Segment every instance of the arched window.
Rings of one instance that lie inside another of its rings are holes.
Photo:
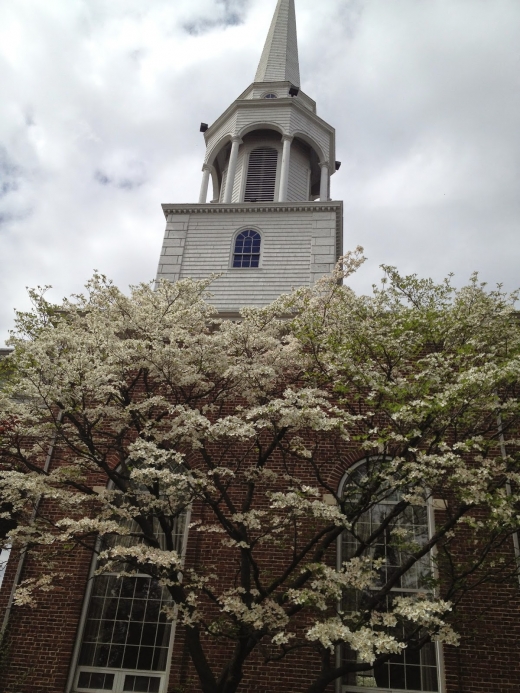
[[[264,99],[275,99],[279,97],[275,94],[273,93],[269,93],[263,96]]]
[[[92,577],[86,599],[86,609],[72,691],[89,693],[104,691],[115,693],[137,692],[148,693],[166,693],[170,649],[172,638],[172,624],[162,609],[172,603],[170,592],[155,579],[145,574],[137,574],[130,577],[121,577],[114,571]],[[186,529],[186,514],[184,513],[173,522],[172,538],[177,552],[182,553]],[[104,549],[111,545],[132,545],[137,541],[133,536],[108,537],[99,548]],[[153,519],[155,534],[164,549],[166,544],[157,519]],[[130,528],[135,527],[135,535],[142,531],[134,521],[130,521]],[[99,566],[99,562],[95,560],[92,567],[92,575]]]
[[[397,529],[405,531],[411,544],[423,546],[431,536],[430,509],[426,502],[420,505],[408,506],[383,529],[383,525],[402,498],[402,492],[385,489],[384,484],[371,506],[361,514],[350,530],[344,531],[339,544],[340,561],[345,561],[354,556],[365,541],[369,543],[361,555],[385,559],[381,572],[381,583],[373,587],[378,590],[408,558],[406,551],[396,546],[391,534]],[[368,693],[372,691],[397,693],[404,690],[410,693],[439,692],[438,657],[437,645],[431,642],[415,649],[413,638],[400,655],[394,655],[386,662],[366,671],[353,672],[344,677],[341,687],[342,693],[357,691]],[[400,578],[399,582],[386,598],[386,608],[390,606],[393,598],[431,590],[428,584],[432,574],[431,558],[427,555],[420,560]],[[361,463],[347,473],[339,489],[341,495],[357,503],[371,485],[381,463],[380,458],[372,458]],[[374,593],[370,590],[352,592],[344,597],[343,609],[348,613],[363,609],[363,602]],[[356,653],[344,645],[341,655],[343,661],[356,661]],[[402,626],[397,626],[396,637],[405,639],[410,637]],[[378,611],[385,610],[385,603],[378,607]],[[381,527],[381,533],[376,532]]]
[[[236,236],[233,257],[233,268],[258,268],[260,263],[261,235],[256,231],[251,229],[242,231]]]
[[[264,202],[274,201],[278,156],[278,152],[275,148],[269,147],[260,147],[253,150],[250,154],[244,201]]]

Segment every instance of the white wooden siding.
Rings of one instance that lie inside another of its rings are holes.
[[[296,107],[285,99],[280,101],[275,99],[267,101],[261,101],[262,106],[250,105],[246,108],[240,108],[221,125],[210,137],[207,144],[206,162],[216,143],[222,139],[226,134],[232,136],[240,133],[246,128],[253,126],[261,128],[265,122],[278,126],[281,132],[293,135],[299,133],[306,135],[312,140],[316,142],[322,150],[325,160],[332,162],[334,154],[331,150],[331,146],[333,139],[333,131],[319,121],[315,120],[311,114]],[[251,101],[244,100],[242,104],[251,104]]]
[[[287,197],[288,201],[309,201],[309,178],[310,162],[308,153],[298,142],[293,141],[291,148],[291,153],[289,173],[288,193]]]
[[[246,150],[243,144],[239,149],[239,153],[237,161],[236,173],[233,190],[232,197],[232,202],[237,202],[241,201],[241,194],[243,182],[243,177],[245,174],[245,168],[247,165],[247,159]]]
[[[216,144],[226,135],[234,135],[236,128],[236,112],[235,112],[221,124],[219,128],[210,136],[206,144],[207,148],[206,153],[205,162],[207,162],[208,158]]]
[[[320,145],[325,155],[325,160],[329,160],[331,154],[330,149],[330,134],[327,130],[316,123],[299,110],[295,109],[293,111],[291,122],[291,134],[300,132],[309,136]]]
[[[158,277],[173,280],[189,277],[196,279],[207,277],[210,273],[222,273],[221,277],[215,281],[211,288],[213,295],[211,301],[222,312],[234,312],[247,305],[265,305],[281,294],[290,292],[292,288],[310,284],[333,269],[336,259],[336,215],[335,211],[282,211],[260,212],[245,209],[240,212],[227,212],[215,210],[209,213],[196,213],[180,216],[172,215],[163,250],[178,253],[172,256],[161,255]],[[262,267],[257,269],[234,269],[230,267],[233,239],[237,230],[245,227],[256,228],[262,233]],[[170,246],[170,241],[174,241],[180,245]]]
[[[227,180],[228,169],[226,168],[223,172],[221,185],[219,202],[223,202],[224,197],[226,188]]]
[[[298,97],[289,97],[288,93],[289,87],[289,83],[271,83],[273,86],[268,83],[260,83],[252,86],[243,97],[244,100],[262,99],[265,94],[269,93],[273,93],[277,94],[278,98],[295,98],[304,106],[314,113],[316,113],[316,102],[300,90]]]
[[[269,122],[277,125],[281,128],[283,132],[289,132],[291,117],[291,105],[279,105],[276,100],[269,100],[270,108],[260,106],[256,108],[250,107],[238,111],[237,115],[236,124],[237,131],[240,132],[243,128],[252,124]]]

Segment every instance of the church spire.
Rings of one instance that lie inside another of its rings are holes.
[[[255,78],[255,82],[267,82],[288,81],[296,86],[300,86],[300,80],[295,9],[294,0],[278,0],[278,2]]]

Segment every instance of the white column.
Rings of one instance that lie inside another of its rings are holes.
[[[223,203],[229,203],[231,202],[235,179],[239,148],[240,144],[242,144],[242,140],[237,136],[232,137],[232,145],[228,169],[225,192],[224,193]]]
[[[291,144],[294,138],[285,134],[282,139],[283,143],[283,148],[281,170],[278,200],[280,202],[285,202],[287,198],[290,164],[291,148]]]
[[[199,200],[199,204],[206,204],[208,192],[209,182],[211,171],[211,167],[205,164],[203,167],[203,176],[200,193]]]
[[[320,192],[320,201],[328,201],[329,176],[329,170],[328,163],[324,162],[320,162],[321,171]]]

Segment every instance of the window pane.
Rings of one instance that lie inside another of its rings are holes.
[[[93,666],[100,667],[105,667],[108,665],[108,661],[110,649],[110,646],[105,644],[97,647],[95,651],[94,661],[93,662]]]
[[[406,679],[407,689],[421,691],[421,672],[419,666],[407,666],[406,671]]]
[[[247,230],[239,233],[235,241],[233,260],[233,267],[244,268],[259,267],[261,240],[260,234],[253,230]]]
[[[125,676],[124,692],[158,693],[160,688],[160,679],[156,677],[138,676]]]
[[[150,646],[155,644],[155,639],[157,630],[157,626],[154,622],[154,624],[148,624],[144,625],[142,633],[142,640],[141,644]]]
[[[154,648],[150,647],[141,647],[139,652],[138,665],[137,669],[148,670],[152,670],[152,664]]]
[[[112,645],[110,649],[110,653],[108,661],[108,666],[111,668],[121,668],[123,664],[124,649],[125,651],[124,645]]]
[[[132,670],[138,668],[137,664],[139,652],[139,646],[130,646],[126,645],[123,663],[123,668]]]
[[[166,668],[168,650],[165,646],[164,648],[154,648],[154,656],[152,668],[153,671],[164,671]]]
[[[85,666],[153,670],[165,670],[171,626],[161,611],[162,605],[170,600],[169,593],[149,578],[125,578],[118,580],[108,580],[104,575],[102,585],[94,585],[93,593],[105,595],[92,598],[87,618],[80,658],[80,664]],[[92,612],[99,617],[92,619]],[[133,600],[127,597],[133,595]]]
[[[84,643],[82,647],[80,656],[79,660],[79,664],[83,666],[92,666],[93,664],[95,652],[95,645],[91,644]]]
[[[162,611],[163,606],[171,602],[171,594],[155,580],[145,576],[119,578],[115,573],[93,578],[91,596],[88,606],[78,666],[92,667],[101,671],[89,672],[81,671],[78,680],[78,686],[90,690],[112,690],[117,679],[115,675],[102,669],[121,670],[166,671],[172,625]],[[125,676],[125,690],[135,690],[131,687],[139,680],[139,689],[149,693],[158,693],[162,679],[158,676]],[[183,517],[175,526],[172,535],[179,550],[182,550],[185,521]],[[164,540],[164,536],[158,532],[159,540]]]
[[[375,590],[395,574],[414,552],[414,546],[406,546],[408,542],[421,546],[429,540],[429,520],[427,504],[408,507],[377,533],[378,528],[394,510],[395,506],[402,498],[402,491],[386,492],[383,486],[382,500],[361,515],[351,531],[344,531],[341,543],[341,560],[347,560],[355,555],[359,547],[373,535],[376,536],[360,555],[385,559],[384,564],[371,590],[359,591],[351,590],[345,594],[342,605],[346,612],[361,610],[366,599],[372,597]],[[419,650],[411,644],[401,655],[395,655],[387,662],[375,667],[373,671],[352,673],[346,676],[343,683],[348,688],[352,686],[396,691],[429,691],[438,692],[437,662],[435,645],[430,643]],[[406,595],[424,589],[431,574],[431,559],[426,555],[401,577],[398,585],[377,606],[378,610],[390,609],[393,595]],[[346,496],[352,498],[353,506],[360,497],[355,488],[362,488],[377,471],[377,460],[359,466],[351,472],[345,490]],[[404,529],[407,533],[405,546],[401,545],[394,533],[395,529]],[[344,646],[344,661],[356,661],[356,654]],[[405,626],[400,625],[395,632],[396,638],[406,640],[407,636]]]
[[[78,687],[87,689],[112,690],[114,682],[114,674],[109,674],[94,672],[81,672],[78,681]]]

